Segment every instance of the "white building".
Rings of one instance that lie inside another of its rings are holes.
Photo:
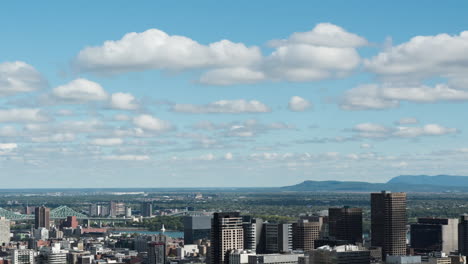
[[[34,264],[34,250],[28,249],[16,249],[12,251],[11,256],[12,264]]]
[[[10,242],[10,221],[4,217],[0,217],[0,245],[4,243],[7,244]]]
[[[249,256],[253,256],[257,254],[253,251],[247,250],[235,250],[231,252],[229,258],[229,264],[248,264],[249,262]]]

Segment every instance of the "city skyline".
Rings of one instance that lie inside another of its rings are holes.
[[[468,146],[467,125],[461,113],[467,109],[468,93],[468,21],[465,12],[468,2],[438,3],[395,1],[391,3],[329,1],[325,3],[301,1],[294,4],[276,1],[266,3],[242,1],[221,4],[214,1],[175,3],[119,2],[112,6],[103,2],[57,3],[3,3],[0,11],[0,91],[0,167],[3,171],[2,188],[177,187],[264,187],[293,185],[306,180],[326,180],[384,182],[397,175],[444,174],[467,175]]]

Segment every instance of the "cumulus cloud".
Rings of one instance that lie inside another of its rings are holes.
[[[402,44],[389,48],[370,59],[365,60],[364,64],[367,69],[383,77],[397,79],[412,79],[417,80],[425,78],[438,77],[436,76],[451,78],[465,76],[468,69],[468,31],[464,31],[457,35],[440,34],[433,36],[417,36]]]
[[[108,97],[108,95],[101,85],[95,82],[90,81],[86,79],[81,78],[74,80],[65,85],[59,86],[53,89],[52,93],[56,98],[72,102],[100,101],[106,100]]]
[[[111,101],[110,103],[112,108],[116,109],[127,110],[134,110],[138,108],[138,104],[136,102],[135,98],[132,94],[126,93],[115,93],[111,95]]]
[[[179,70],[214,67],[237,66],[249,65],[256,62],[262,57],[258,47],[248,47],[241,43],[235,43],[228,40],[223,40],[206,45],[203,45],[185,36],[170,35],[158,29],[150,29],[146,31],[139,33],[134,32],[126,34],[122,39],[115,41],[106,41],[102,46],[88,47],[80,51],[76,59],[77,66],[82,70],[98,72],[113,73],[131,71],[138,71],[150,69],[171,70]]]
[[[167,121],[162,120],[147,114],[142,114],[144,115],[140,115],[133,118],[133,122],[136,126],[145,130],[147,130],[157,132],[164,132],[172,129],[173,128],[171,124]]]
[[[270,112],[271,110],[268,106],[256,100],[252,100],[248,101],[243,99],[239,100],[222,100],[211,103],[205,105],[183,104],[177,104],[173,105],[171,110],[175,112],[180,112],[197,114],[214,113],[229,113],[233,114],[242,113],[261,113]]]
[[[106,156],[102,157],[102,159],[107,160],[126,161],[145,161],[150,160],[150,157],[146,155],[108,155],[110,156]]]
[[[400,125],[415,124],[419,123],[418,119],[417,119],[413,117],[405,117],[407,118],[402,118],[399,120],[395,122]]]
[[[459,131],[455,128],[449,128],[442,126],[438,124],[428,124],[421,127],[409,127],[403,126],[391,127],[387,127],[382,125],[371,123],[362,123],[354,126],[353,131],[357,133],[358,137],[367,138],[379,138],[383,139],[395,137],[400,138],[412,138],[424,136],[438,136],[457,133]]]
[[[312,104],[307,100],[301,97],[297,96],[292,96],[288,104],[289,109],[292,111],[301,112],[311,108],[312,106]]]
[[[16,143],[0,143],[0,150],[3,151],[10,151],[16,149],[18,147]]]
[[[418,84],[418,85],[388,84],[368,84],[359,86],[350,90],[345,93],[340,103],[341,108],[347,110],[356,110],[379,109],[398,107],[401,101],[404,101],[420,103],[432,103],[444,101],[468,101],[468,90],[455,89],[446,84],[438,84],[432,87],[427,85]]]
[[[75,63],[80,70],[101,73],[115,73],[153,69],[178,71],[200,69],[206,70],[199,79],[200,83],[212,85],[227,85],[247,83],[254,83],[267,80],[274,81],[312,81],[346,76],[360,64],[361,59],[355,48],[367,45],[367,40],[340,27],[329,23],[323,23],[315,26],[311,31],[294,33],[287,39],[270,41],[270,45],[275,49],[269,55],[263,56],[260,49],[256,46],[248,47],[242,43],[235,43],[228,40],[223,40],[206,45],[201,44],[187,37],[182,36],[170,35],[158,29],[150,29],[141,33],[128,33],[122,39],[115,41],[106,41],[100,46],[83,48],[76,57]]]
[[[57,133],[55,134],[46,136],[32,137],[31,140],[33,142],[40,143],[59,142],[67,142],[74,141],[76,137],[75,134],[71,133]]]
[[[224,155],[224,159],[228,160],[232,160],[234,158],[232,153],[229,152]]]
[[[28,92],[35,91],[47,87],[47,82],[43,76],[33,67],[25,62],[19,61],[9,62],[0,63],[0,96],[4,96],[11,95],[24,92]]]
[[[40,109],[26,108],[17,108],[19,109],[14,109],[0,110],[0,122],[8,122],[12,123],[21,122],[44,122],[49,121],[49,117]]]
[[[120,138],[97,138],[90,141],[90,143],[94,145],[103,146],[112,146],[121,145],[123,142],[124,141]]]

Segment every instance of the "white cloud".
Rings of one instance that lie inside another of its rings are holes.
[[[359,66],[361,59],[355,48],[368,44],[366,40],[335,25],[327,23],[317,24],[310,32],[296,32],[287,39],[271,41],[274,51],[265,57],[257,46],[248,47],[242,43],[234,43],[228,40],[222,40],[205,46],[189,38],[182,36],[172,36],[158,29],[150,29],[141,33],[128,33],[122,39],[115,41],[106,41],[102,46],[88,47],[80,51],[76,58],[76,64],[81,70],[99,73],[115,73],[153,69],[178,71],[199,69],[206,70],[199,79],[200,83],[212,85],[228,85],[248,83],[254,83],[267,80],[274,81],[312,81],[330,78],[340,78],[346,76]]]
[[[97,138],[90,141],[90,143],[94,145],[103,146],[112,146],[121,145],[123,142],[124,141],[120,138]]]
[[[407,118],[402,118],[396,122],[396,123],[400,125],[415,124],[419,123],[418,119],[417,119],[413,117],[405,117]]]
[[[105,160],[109,160],[126,161],[143,161],[150,160],[150,157],[146,155],[111,155],[107,156],[104,156],[103,159]]]
[[[271,110],[268,106],[256,100],[249,101],[241,99],[242,100],[222,100],[218,101],[208,104],[204,105],[184,104],[174,104],[171,111],[180,112],[197,114],[208,113],[230,113],[234,114],[239,113],[261,113],[270,112]]]
[[[135,98],[132,94],[126,93],[115,93],[111,95],[111,107],[115,109],[128,110],[134,110],[138,108],[138,104],[136,102]]]
[[[110,73],[130,71],[138,71],[150,69],[173,70],[180,70],[213,67],[238,66],[243,66],[255,63],[262,57],[258,47],[247,47],[241,43],[234,43],[228,40],[223,40],[206,45],[203,45],[189,38],[183,36],[171,35],[157,29],[150,29],[141,33],[134,32],[126,34],[123,38],[117,41],[107,41],[101,46],[84,48],[77,56],[76,62],[81,69],[85,71],[106,72]]]
[[[58,133],[52,135],[46,136],[32,137],[31,140],[33,142],[39,143],[58,142],[67,142],[74,141],[76,137],[73,133]]]
[[[382,85],[370,84],[359,86],[350,90],[345,93],[340,104],[341,108],[348,110],[382,109],[397,107],[401,101],[405,101],[421,103],[431,103],[443,101],[468,101],[468,91],[466,90],[455,89],[445,84],[438,84],[433,87],[425,85],[395,85],[387,83]]]
[[[235,68],[224,68],[216,69],[208,71],[201,76],[199,82],[203,84],[214,85],[228,85],[250,83],[255,83],[266,79],[265,73],[258,70],[241,67],[237,67]]]
[[[436,76],[449,78],[465,76],[468,69],[468,30],[456,35],[441,34],[433,36],[417,36],[404,43],[390,48],[380,53],[376,56],[363,62],[367,69],[379,75],[395,79],[409,79],[417,80],[425,78],[438,77]]]
[[[16,143],[0,143],[0,151],[10,151],[16,149],[18,147]]]
[[[357,125],[353,128],[354,131],[361,132],[384,133],[386,132],[390,129],[386,127],[378,124],[368,123],[362,123]]]
[[[140,115],[133,118],[133,123],[137,126],[143,129],[158,132],[162,132],[170,130],[173,128],[171,124],[167,121],[162,120],[147,114],[142,114],[144,115]]]
[[[448,128],[441,126],[437,124],[428,124],[422,127],[397,127],[397,129],[393,134],[394,136],[403,137],[407,137],[430,136],[437,136],[456,133],[458,129],[452,128]]]
[[[210,161],[214,160],[216,157],[211,153],[207,153],[209,154],[200,155],[202,156],[198,157],[199,160]]]
[[[229,152],[225,154],[224,157],[226,160],[232,160],[233,158],[233,154]]]
[[[87,80],[87,79],[80,78],[72,81],[67,84],[57,87],[53,89],[52,94],[57,98],[72,102],[100,101],[108,99],[108,95],[104,89],[98,83]]]
[[[360,148],[364,149],[368,149],[373,147],[373,145],[368,143],[364,143],[360,145]]]
[[[130,120],[130,117],[128,115],[120,114],[116,114],[118,115],[114,115],[113,119],[116,121],[126,121]]]
[[[367,40],[355,34],[347,32],[346,30],[340,27],[330,23],[320,23],[315,26],[311,31],[305,32],[298,32],[294,33],[286,40],[279,40],[271,41],[270,44],[272,46],[281,46],[285,44],[285,42],[289,44],[293,43],[294,44],[299,43],[303,44],[307,44],[319,46],[325,46],[343,48],[364,46],[368,44]]]
[[[13,123],[18,122],[44,122],[49,121],[49,117],[40,109],[22,108],[17,108],[19,109],[14,109],[0,110],[0,122],[9,122]]]
[[[301,112],[306,110],[312,107],[312,104],[307,100],[301,97],[297,96],[292,96],[288,104],[289,109],[292,111]]]
[[[0,96],[12,95],[18,93],[35,91],[43,88],[47,86],[47,82],[43,76],[33,67],[25,62],[19,61],[9,62],[0,63]]]

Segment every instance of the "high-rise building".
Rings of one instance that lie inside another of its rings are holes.
[[[34,264],[34,252],[36,252],[32,249],[16,249],[11,252],[11,256],[12,264]]]
[[[319,264],[370,264],[370,251],[364,248],[359,247],[354,245],[343,245],[335,247],[324,246],[309,252],[309,258],[310,263]]]
[[[131,217],[132,215],[132,208],[128,206],[126,206],[125,209],[125,217]]]
[[[371,243],[373,247],[382,247],[382,257],[385,261],[386,255],[397,256],[406,255],[406,224],[407,220],[406,215],[406,193],[394,193],[383,191],[380,193],[371,193]]]
[[[261,252],[268,253],[284,253],[292,251],[293,245],[293,239],[292,224],[283,224],[269,223],[265,223],[263,228],[264,228],[263,234],[264,240],[263,238],[264,250]]]
[[[166,243],[164,242],[149,242],[148,245],[148,263],[151,264],[165,264],[166,262]]]
[[[123,202],[119,202],[111,201],[109,204],[109,216],[112,217],[121,216],[125,215],[125,205]]]
[[[468,214],[465,214],[460,217],[460,220],[458,226],[458,250],[461,255],[468,256]]]
[[[302,219],[297,222],[292,224],[293,234],[293,249],[298,250],[309,251],[314,249],[314,244],[316,240],[320,238],[320,231],[322,227],[322,222],[311,222],[306,219]]]
[[[0,245],[4,244],[2,243],[8,244],[10,241],[10,221],[4,217],[0,217]]]
[[[50,209],[44,206],[40,206],[42,207],[36,207],[35,210],[35,227],[36,229],[43,228],[49,229],[50,227]]]
[[[362,208],[357,208],[344,207],[342,208],[329,208],[328,224],[329,230],[328,234],[332,238],[339,240],[344,240],[351,244],[362,243]]]
[[[225,263],[225,258],[230,250],[240,249],[244,249],[243,227],[243,223],[242,218],[238,212],[227,212],[223,213],[214,213],[212,222],[211,233],[211,251],[210,264],[220,264]]]
[[[251,216],[243,216],[244,241],[244,249],[253,251],[260,252],[262,247],[261,242],[262,244],[263,224],[263,220],[259,218],[254,218]]]
[[[67,218],[65,222],[63,223],[63,227],[76,228],[78,227],[78,223],[77,218],[76,216],[67,216]]]
[[[185,216],[183,220],[184,226],[184,244],[194,244],[196,240],[201,239],[210,239],[211,225],[212,215],[194,215],[192,216]]]
[[[143,202],[142,204],[141,211],[141,215],[145,217],[151,217],[153,213],[153,206],[152,202]]]
[[[102,211],[102,206],[98,204],[91,204],[89,207],[89,215],[92,216],[103,216]]]
[[[299,260],[299,258],[304,256],[304,254],[258,254],[256,255],[249,255],[248,258],[248,264],[297,264]]]
[[[410,235],[410,244],[415,253],[424,254],[422,253],[439,252],[443,252],[448,254],[457,250],[458,248],[458,219],[436,218],[418,218],[417,223],[411,224]]]

